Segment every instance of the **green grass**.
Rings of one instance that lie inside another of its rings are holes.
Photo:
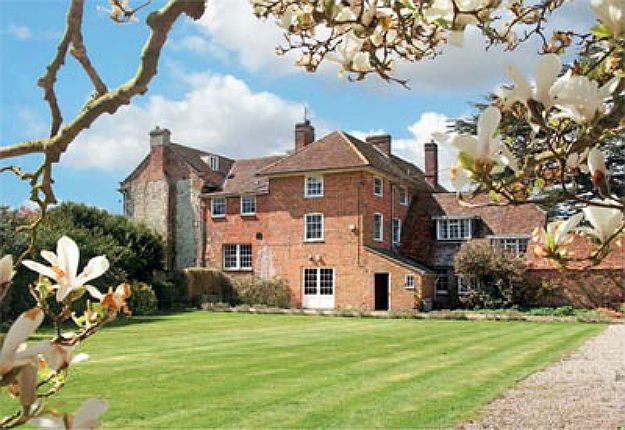
[[[70,382],[53,402],[64,410],[71,410],[87,397],[96,396],[109,400],[110,410],[103,416],[104,428],[310,428],[325,427],[348,428],[448,428],[476,415],[481,407],[517,381],[570,351],[588,337],[599,332],[605,326],[574,323],[535,323],[519,322],[399,320],[193,312],[184,314],[138,319],[136,323],[108,328],[86,342],[81,349],[91,354],[91,361],[73,366]],[[8,413],[4,398],[0,410]]]

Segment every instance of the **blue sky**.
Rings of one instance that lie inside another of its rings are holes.
[[[258,22],[251,14],[248,0],[211,0],[206,14],[199,23],[183,20],[177,23],[164,50],[157,77],[153,80],[148,93],[114,115],[100,118],[92,128],[78,138],[54,170],[58,199],[84,202],[118,212],[121,208],[118,184],[148,152],[148,131],[156,125],[169,128],[175,142],[233,157],[248,157],[283,152],[292,146],[293,124],[303,117],[303,107],[307,106],[318,136],[334,129],[341,129],[361,135],[384,130],[393,135],[395,152],[419,164],[422,157],[422,145],[433,131],[442,129],[447,119],[465,115],[471,111],[469,104],[508,80],[502,69],[506,63],[516,63],[530,74],[536,62],[537,45],[531,43],[512,53],[496,50],[484,53],[483,42],[475,32],[469,31],[463,48],[448,47],[437,60],[419,64],[405,64],[398,67],[398,76],[410,79],[411,91],[373,79],[354,84],[338,77],[332,64],[313,75],[294,68],[292,57],[276,57],[273,49],[280,40],[280,32],[272,22]],[[49,114],[36,81],[54,54],[55,46],[63,31],[66,2],[49,0],[0,0],[0,145],[45,136],[49,121]],[[97,6],[106,6],[106,0],[86,1],[83,31],[88,52],[109,87],[114,87],[133,75],[147,32],[141,15],[140,22],[123,25],[114,24]],[[70,120],[91,92],[90,84],[71,57],[59,75],[57,88],[64,119]],[[586,1],[576,0],[556,16],[556,23],[569,28],[587,24],[593,20]],[[6,173],[0,176],[0,204],[18,206],[27,200],[28,188]],[[443,179],[454,155],[452,148],[441,148],[441,166]],[[34,167],[39,157],[31,156],[13,161],[26,169]],[[154,7],[165,2],[156,0]]]

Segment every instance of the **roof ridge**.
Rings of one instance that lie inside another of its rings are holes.
[[[338,130],[339,133],[344,140],[353,148],[361,159],[366,165],[371,165],[370,161],[361,152],[350,138],[350,137],[360,141],[360,142],[365,143],[355,137],[346,132],[342,130]]]

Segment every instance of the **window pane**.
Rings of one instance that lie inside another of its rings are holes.
[[[436,289],[436,293],[439,294],[448,294],[449,277],[448,273],[446,269],[438,269],[437,272]]]
[[[225,199],[223,198],[215,198],[213,199],[212,200],[212,212],[213,216],[225,215]]]
[[[256,212],[256,201],[255,196],[244,196],[242,197],[241,206],[241,213],[246,214],[252,214]]]
[[[306,177],[305,186],[305,196],[319,196],[323,195],[323,180],[321,176],[310,176]]]
[[[394,217],[392,226],[393,230],[393,243],[400,243],[401,239],[401,223],[399,219],[395,218]]]
[[[407,192],[405,188],[401,187],[399,191],[399,194],[400,204],[404,204],[405,205],[408,203]]]
[[[252,269],[252,248],[251,244],[246,244],[244,245],[239,245],[240,267],[242,269]]]
[[[382,195],[383,191],[383,180],[380,178],[376,178],[378,177],[374,178],[374,194],[378,195]]]
[[[317,275],[318,269],[314,268],[310,269],[306,268],[308,269],[304,269],[304,295],[313,295],[317,293]]]
[[[322,239],[323,237],[322,214],[311,214],[305,216],[305,238],[310,240],[315,239]]]
[[[375,214],[374,217],[374,239],[377,240],[383,240],[382,230],[383,216],[380,214]]]
[[[415,276],[410,274],[406,276],[406,288],[414,288],[415,284]]]
[[[326,268],[319,269],[320,285],[320,292],[319,290],[320,295],[333,295],[333,274],[334,270]]]
[[[237,245],[228,244],[223,246],[223,250],[224,268],[227,269],[233,269],[237,268]]]

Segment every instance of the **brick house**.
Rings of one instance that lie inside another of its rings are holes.
[[[453,258],[463,241],[479,239],[521,254],[526,252],[532,229],[546,223],[546,213],[535,205],[470,208],[460,205],[454,193],[450,193],[438,184],[437,146],[433,143],[424,144],[425,172],[393,154],[390,135],[369,136],[363,141],[338,130],[316,140],[313,126],[307,121],[295,125],[294,149],[287,154],[250,159],[235,160],[172,143],[168,130],[158,128],[150,132],[151,152],[121,184],[125,215],[145,221],[167,240],[167,268],[172,269],[197,265],[222,270],[234,278],[253,275],[265,278],[277,277],[286,281],[292,291],[294,305],[309,308],[363,307],[370,309],[412,309],[432,301],[439,307],[450,305],[450,292],[461,292],[470,286],[453,272]]]

